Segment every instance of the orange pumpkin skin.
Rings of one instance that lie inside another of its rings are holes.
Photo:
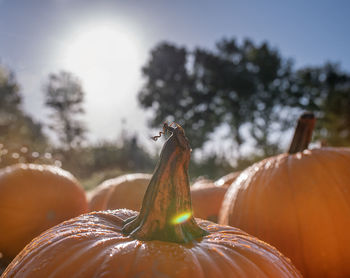
[[[191,191],[192,207],[194,216],[199,218],[216,222],[218,221],[218,217],[226,191],[227,191],[228,187],[222,187],[215,186],[213,182],[210,186],[210,183],[200,187],[197,186],[193,188],[191,186]]]
[[[12,262],[4,272],[2,278],[13,277],[40,278],[53,277],[125,277],[151,277],[196,278],[213,277],[217,278],[244,277],[276,277],[280,278],[289,277],[301,277],[299,273],[286,258],[273,247],[255,238],[236,228],[218,225],[211,222],[197,219],[197,223],[203,228],[210,232],[210,234],[198,240],[184,244],[154,240],[150,241],[143,241],[123,235],[121,231],[125,219],[134,216],[138,213],[128,210],[113,210],[115,211],[93,212],[67,221],[56,226],[45,232],[31,242]]]
[[[194,183],[191,185],[191,189],[201,188],[213,186],[214,184],[213,180],[208,179],[204,178],[199,178],[197,179],[196,179]]]
[[[89,211],[100,211],[105,209],[108,196],[112,187],[111,188],[110,184],[106,184],[102,183],[103,184],[99,185],[95,188],[87,193]]]
[[[0,251],[6,259],[11,259],[17,255],[25,245],[42,232],[51,227],[66,220],[81,214],[87,212],[87,201],[84,191],[75,178],[69,173],[57,167],[45,165],[25,164],[17,164],[0,170]]]
[[[46,231],[27,245],[12,262],[1,277],[118,277],[179,277],[183,278],[212,277],[301,277],[297,271],[287,259],[271,246],[237,229],[195,219],[191,214],[190,190],[187,171],[190,157],[191,148],[183,130],[180,126],[172,127],[164,123],[163,132],[157,138],[168,131],[172,133],[164,145],[157,165],[144,197],[139,213],[129,210],[121,210],[94,212],[69,220]]]
[[[238,176],[240,172],[234,172],[226,175],[214,182],[210,180],[204,179],[199,180],[194,183],[191,187],[191,191],[192,207],[194,216],[203,219],[215,222],[216,224],[218,221],[218,217],[222,204],[225,195],[229,186]]]
[[[214,184],[217,186],[220,186],[229,187],[234,181],[240,175],[241,171],[237,171],[228,174],[222,177],[217,180],[216,180]]]
[[[220,214],[219,223],[233,225],[246,231],[277,247],[282,253],[289,257],[305,277],[350,277],[350,241],[349,237],[350,223],[350,148],[323,148],[321,149],[306,150],[293,154],[282,154],[262,161],[253,165],[243,172],[231,186],[226,194]]]
[[[139,210],[141,206],[144,195],[152,175],[148,174],[137,173],[133,174],[122,175],[122,176],[104,181],[101,185],[97,186],[96,188],[91,194],[89,198],[89,211],[97,211],[110,209],[125,208],[133,210]]]

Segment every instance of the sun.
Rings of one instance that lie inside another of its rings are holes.
[[[129,32],[120,28],[116,24],[106,23],[96,23],[83,27],[76,31],[65,45],[62,57],[63,59],[64,69],[70,71],[78,76],[82,79],[84,87],[90,90],[99,89],[107,84],[109,86],[117,81],[119,89],[127,89],[139,73],[140,69],[140,63],[138,46],[137,41]]]

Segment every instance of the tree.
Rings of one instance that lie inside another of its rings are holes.
[[[62,71],[60,73],[49,75],[49,80],[45,87],[45,104],[52,110],[51,117],[53,122],[49,127],[55,131],[60,141],[65,149],[69,150],[80,145],[85,137],[86,129],[83,123],[79,118],[84,112],[84,110],[82,106],[84,98],[84,93],[80,81],[70,73]]]
[[[294,76],[294,93],[298,91],[299,97],[299,104],[295,101],[290,104],[310,110],[315,111],[318,119],[315,134],[318,139],[327,144],[334,146],[350,146],[350,75],[340,69],[339,65],[329,63],[318,67],[307,67],[296,72]]]
[[[19,156],[14,159],[8,158],[14,153],[18,153],[21,149],[26,151],[20,155],[26,156],[28,151],[42,151],[46,149],[47,145],[47,139],[42,130],[42,125],[31,118],[30,116],[23,112],[21,105],[22,99],[20,92],[19,86],[13,73],[5,67],[0,66],[0,146],[0,158],[0,162],[3,167],[6,163],[4,161],[9,161],[18,162]]]
[[[248,136],[254,139],[255,148],[264,155],[272,155],[278,151],[278,140],[273,141],[270,134],[276,134],[280,131],[286,130],[289,126],[288,113],[281,113],[289,89],[292,70],[292,65],[290,61],[282,58],[278,52],[270,47],[266,42],[256,46],[251,40],[245,40],[241,45],[234,40],[223,39],[217,44],[215,50],[211,51],[198,48],[191,52],[183,47],[178,47],[169,43],[161,43],[152,50],[150,59],[143,69],[146,82],[138,96],[140,104],[146,109],[152,110],[153,116],[150,120],[150,125],[154,127],[166,120],[177,122],[185,128],[193,148],[199,148],[210,139],[213,133],[219,128],[226,126],[230,132],[228,135],[236,145],[237,149],[244,143],[244,131],[248,132]]]

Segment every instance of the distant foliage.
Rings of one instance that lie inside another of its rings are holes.
[[[277,50],[273,49],[266,42],[256,46],[252,41],[247,40],[240,44],[233,40],[222,40],[217,45],[216,49],[212,51],[197,48],[192,51],[167,43],[161,43],[152,50],[150,59],[143,69],[143,73],[146,78],[146,82],[139,94],[139,101],[144,108],[152,110],[154,115],[150,120],[150,126],[156,126],[166,119],[171,121],[175,120],[184,127],[193,147],[199,149],[216,129],[224,124],[229,127],[230,133],[229,135],[239,148],[244,141],[242,126],[247,125],[249,136],[253,138],[255,147],[267,155],[278,152],[277,144],[270,139],[271,131],[284,130],[290,126],[281,113],[281,104],[286,97],[291,71],[291,62],[281,57]]]
[[[203,159],[197,160],[191,159],[189,167],[189,171],[191,182],[192,182],[200,177],[215,180],[233,171],[232,165],[230,163],[225,157],[221,157],[215,154],[208,154]]]
[[[20,87],[13,73],[4,67],[0,65],[0,167],[19,162],[26,161],[33,159],[31,151],[42,152],[48,147],[47,139],[42,130],[42,125],[34,121],[30,116],[23,112],[21,104],[22,100],[22,96],[20,93]]]
[[[337,146],[350,146],[350,74],[341,70],[339,65],[331,64],[326,64],[323,66],[302,69],[296,72],[294,81],[296,88],[293,89],[299,93],[298,102],[294,105],[303,107],[305,109],[315,111],[318,119],[316,132],[316,136],[324,145]]]
[[[249,139],[254,149],[252,161],[257,157],[269,156],[281,152],[280,143],[285,131],[291,128],[301,110],[310,110],[315,112],[319,119],[318,123],[317,138],[332,145],[350,145],[350,95],[349,74],[342,71],[336,66],[329,64],[318,67],[295,70],[291,60],[282,57],[280,53],[267,43],[255,44],[248,39],[240,43],[233,39],[224,39],[218,42],[214,50],[196,48],[192,51],[166,42],[160,43],[151,51],[149,60],[143,68],[145,83],[138,95],[139,101],[144,108],[153,112],[149,120],[150,127],[158,126],[165,120],[177,122],[184,127],[194,149],[202,148],[204,144],[210,140],[215,140],[212,135],[222,127],[230,131],[225,135],[232,140],[232,146],[237,152],[237,161],[248,161],[241,152],[242,145]]]
[[[94,159],[94,169],[98,170],[112,168],[118,168],[124,171],[128,171],[135,172],[139,171],[144,172],[152,172],[155,162],[155,158],[154,158],[138,144],[136,136],[131,136],[129,137],[121,137],[122,141],[110,142],[102,142],[94,145],[90,147],[90,149]]]
[[[58,138],[63,147],[68,150],[74,148],[79,147],[85,138],[86,129],[84,123],[79,118],[84,112],[83,106],[84,94],[80,81],[70,73],[62,71],[57,74],[51,74],[47,83],[44,88],[45,98],[45,103],[51,110],[51,115],[52,122],[49,127],[56,132]]]

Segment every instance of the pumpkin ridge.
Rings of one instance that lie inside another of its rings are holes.
[[[196,266],[196,272],[199,278],[205,277],[204,271],[203,270],[204,268],[200,261],[197,257],[197,253],[196,253],[200,247],[199,245],[197,248],[190,248],[187,250],[191,257],[193,262],[192,264]]]
[[[74,248],[70,250],[72,254],[69,258],[69,260],[65,260],[65,258],[61,258],[63,263],[59,263],[58,266],[53,269],[52,273],[51,273],[53,277],[59,275],[61,276],[63,275],[59,273],[65,271],[66,267],[76,264],[76,260],[77,262],[83,255],[85,258],[89,250],[91,250],[91,247],[96,248],[101,248],[97,245],[103,244],[103,243],[108,241],[113,240],[113,238],[109,238],[103,242],[99,241],[95,242],[92,246],[87,246],[83,243],[81,244],[86,246],[82,247],[78,245],[74,246]],[[90,261],[91,265],[95,263]],[[99,258],[95,258],[96,261]]]
[[[269,276],[266,276],[266,273],[260,269],[256,263],[254,262],[253,262],[251,254],[246,254],[249,252],[246,252],[247,250],[242,251],[242,248],[238,253],[235,249],[234,251],[236,256],[236,260],[238,256],[240,263],[238,264],[242,265],[242,261],[244,266],[245,265],[248,269],[253,270],[254,270],[254,273],[259,273],[259,276],[256,277],[264,277],[269,278]],[[246,275],[248,273],[245,273],[245,277]]]
[[[245,207],[245,209],[243,213],[242,214],[235,214],[235,210],[234,207],[234,202],[230,202],[232,209],[230,209],[233,216],[234,214],[236,215],[234,217],[239,220],[237,221],[240,223],[242,218],[244,219],[248,214],[249,211],[247,207]],[[243,194],[244,197],[241,199],[247,199],[248,195],[249,197],[249,192],[251,188],[247,188],[249,189],[245,191],[247,192],[238,191],[236,196],[235,197],[236,199],[238,195]],[[249,180],[253,179],[254,177],[253,175],[249,174]],[[256,170],[252,168],[251,168],[250,167],[249,172],[252,172]],[[230,188],[233,192],[234,189],[235,188],[231,186]],[[238,204],[238,208],[240,205],[241,204]],[[240,228],[242,227],[237,227]]]
[[[133,241],[133,243],[135,246],[133,247],[134,253],[130,258],[130,259],[133,263],[130,264],[127,270],[125,270],[125,274],[129,277],[133,277],[131,275],[132,270],[137,266],[138,262],[137,258],[140,256],[142,256],[140,249],[141,249],[142,243],[136,240],[137,241]],[[112,260],[112,256],[108,256],[110,257],[110,260]],[[108,264],[107,265],[108,267]]]
[[[336,175],[333,171],[329,171],[329,169],[326,165],[320,158],[320,153],[318,152],[313,152],[313,158],[318,161],[318,164],[324,167],[321,168],[324,168],[326,172],[331,173],[332,177],[328,179],[331,179],[333,183],[339,185],[338,175]],[[344,204],[346,204],[350,212],[350,199],[348,202],[343,193],[338,186],[335,186],[336,190],[339,194],[336,194],[344,200]],[[330,155],[329,153],[325,154],[329,157]],[[328,200],[328,198],[324,198],[324,200]],[[350,161],[349,162],[350,164]]]
[[[234,269],[238,273],[233,273],[236,275],[233,277],[244,277],[245,275],[245,273],[241,271],[240,270],[239,264],[234,260],[230,259],[226,252],[222,252],[220,254],[222,259],[219,261],[224,261]],[[228,251],[230,249],[224,245],[215,244],[219,247],[222,248],[225,248],[226,251]],[[233,249],[231,253],[239,254],[237,253],[239,252],[235,252]],[[217,251],[217,249],[214,250]]]
[[[254,200],[261,199],[261,197],[259,196],[265,195],[267,190],[268,190],[268,186],[273,175],[276,170],[277,163],[278,163],[277,159],[272,161],[271,165],[268,166],[268,167],[270,171],[262,171],[258,171],[254,176],[253,181],[255,177],[255,184],[257,184],[258,185],[254,187],[256,188],[250,187],[247,191],[247,193],[254,199],[252,203],[249,199],[248,204],[254,204],[254,206],[252,206],[252,210],[250,210],[254,213],[249,212],[249,214],[245,217],[251,217],[248,215],[251,215],[255,213],[253,212],[257,210],[261,210],[261,204],[260,204]],[[260,225],[266,221],[267,220],[262,217],[257,217],[254,222],[254,228],[253,226],[251,230],[258,231],[257,235],[263,229],[264,225]],[[270,172],[271,171],[272,171],[272,175]],[[269,175],[268,172],[270,173]]]
[[[299,219],[299,226],[301,227],[298,239],[299,239],[301,248],[298,256],[302,258],[298,264],[302,263],[302,268],[304,272],[304,277],[314,277],[316,271],[310,267],[311,266],[306,263],[311,260],[312,256],[310,253],[311,251],[308,245],[313,239],[308,232],[308,226],[313,224],[309,224],[308,221],[311,221],[312,217],[309,210],[305,211],[300,211],[299,206],[296,211],[298,215]],[[322,221],[325,222],[329,221],[334,223],[332,217],[327,195],[323,192],[322,187],[317,187],[317,183],[313,186],[318,189],[317,191],[313,190],[313,191],[317,193],[315,200],[310,200],[313,204],[316,199],[318,206],[313,205],[312,207],[317,207],[321,210],[319,213],[324,216],[320,219],[328,219]],[[308,160],[308,165],[312,165],[312,168],[307,169],[312,172],[319,172],[321,176],[325,173],[320,167],[320,163],[314,156],[307,153],[301,153],[301,158],[297,160],[293,159],[294,154],[290,156],[290,162],[298,166],[290,165],[295,171],[299,169],[304,169],[303,164],[307,162],[304,160]],[[312,182],[316,183],[321,182],[324,180],[318,176],[317,179]],[[328,268],[322,264],[318,267],[324,271]],[[334,264],[334,257],[327,259]],[[329,231],[329,224],[323,228]],[[322,228],[322,234],[327,235]],[[303,202],[306,202],[305,198],[301,198]],[[332,238],[328,238],[328,244]],[[312,183],[308,183],[308,185],[312,186]],[[298,187],[296,183],[295,182],[295,186]],[[299,192],[296,189],[295,192]],[[325,209],[326,206],[329,209]],[[322,242],[318,243],[322,245]],[[310,190],[312,190],[311,186]]]
[[[335,195],[340,196],[340,198],[344,200],[345,207],[347,207],[350,213],[350,203],[346,201],[346,199],[344,195],[341,191],[339,187],[339,183],[337,178],[337,174],[336,176],[333,171],[329,171],[329,169],[326,165],[320,158],[320,153],[318,152],[313,152],[313,158],[318,161],[318,165],[320,165],[320,168],[324,168],[326,172],[331,173],[331,177],[328,178],[333,181],[333,187],[330,189],[334,189],[333,191]],[[342,261],[338,259],[340,256],[340,258],[344,256],[342,251],[345,249],[340,246],[339,247],[339,242],[337,239],[341,237],[341,235],[332,215],[328,213],[329,217],[328,217],[330,222],[333,224],[328,226],[333,228],[332,229],[332,234],[335,234],[335,239],[336,239],[332,245],[332,246],[336,245],[335,249],[339,251],[337,253],[336,251],[337,256],[337,261]],[[326,211],[332,211],[332,206],[330,206],[329,199],[326,191],[322,195],[323,203],[327,205],[329,209]],[[326,153],[327,158],[331,156],[331,154],[330,153]]]
[[[292,157],[291,155],[287,155],[287,159],[285,167],[286,167],[288,186],[289,184],[288,188],[290,189],[291,194],[291,198],[295,213],[296,223],[296,224],[292,226],[296,226],[297,228],[298,235],[302,235],[301,221],[302,217],[300,217],[299,206],[297,206],[296,200],[295,191],[293,188],[293,184],[291,181],[291,170],[290,172],[291,166],[292,161],[293,163]],[[299,247],[295,250],[299,250],[297,249],[300,248],[301,251],[298,256],[303,269],[305,269],[307,274],[308,269],[305,262],[303,238],[299,236],[299,242],[298,240]]]
[[[215,263],[219,265],[220,274],[224,276],[231,267],[232,269],[232,266],[231,261],[227,258],[229,258],[228,255],[221,251],[220,249],[223,249],[227,247],[223,245],[217,245],[217,247],[211,250],[215,253],[218,254],[218,255],[220,259]],[[227,268],[228,270],[225,269]]]

